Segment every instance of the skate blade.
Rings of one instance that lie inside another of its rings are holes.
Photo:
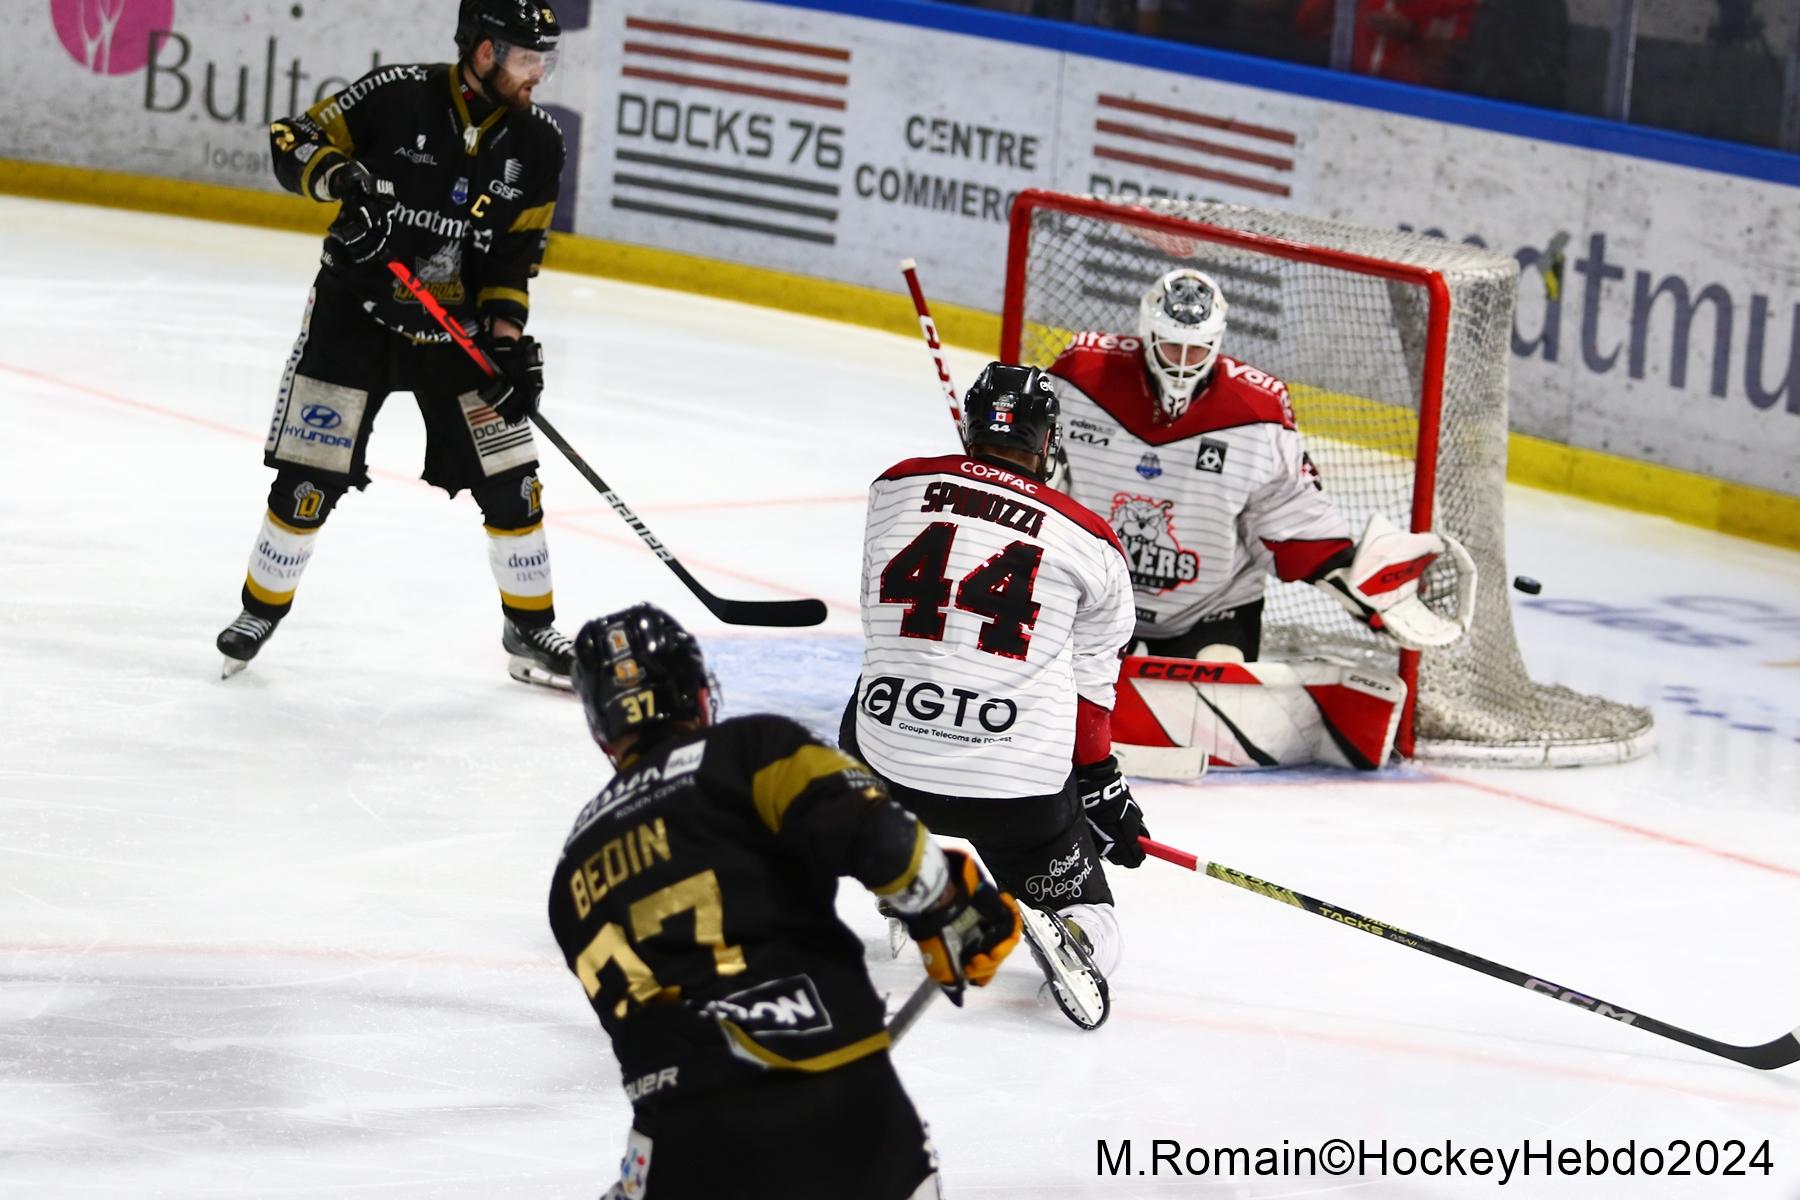
[[[1084,1030],[1097,1029],[1110,1015],[1109,989],[1100,974],[1079,956],[1064,951],[1061,934],[1049,916],[1021,902],[1019,906],[1023,932],[1035,958],[1048,977],[1047,982],[1060,1009],[1071,1022]]]
[[[552,673],[533,660],[520,656],[510,656],[508,666],[508,673],[513,679],[523,683],[572,693],[574,689],[569,677]]]
[[[221,679],[228,679],[244,671],[248,665],[248,661],[232,658],[227,656],[222,659]]]

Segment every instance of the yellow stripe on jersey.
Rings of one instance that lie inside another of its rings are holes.
[[[509,228],[508,233],[541,229],[548,230],[551,226],[556,202],[552,201],[543,205],[522,210]]]
[[[753,804],[764,823],[772,832],[779,832],[785,813],[794,800],[816,780],[847,771],[858,771],[863,769],[856,760],[835,749],[819,745],[809,745],[755,772],[752,783]]]
[[[313,177],[324,165],[341,160],[348,161],[347,155],[333,147],[327,146],[315,152],[302,168],[299,184],[301,194],[310,199],[319,200],[313,189]]]
[[[754,1041],[746,1032],[730,1021],[721,1021],[722,1025],[732,1040],[736,1051],[771,1068],[815,1073],[828,1071],[888,1049],[891,1044],[890,1035],[884,1030],[834,1050],[807,1058],[791,1059],[781,1056]]]
[[[524,290],[504,287],[490,287],[478,290],[476,301],[478,306],[484,305],[490,301],[509,301],[523,308],[529,309],[529,296]]]
[[[908,866],[897,878],[888,884],[870,889],[875,895],[886,896],[899,892],[912,884],[917,876],[929,838],[926,829],[922,823],[916,823],[916,838]]]

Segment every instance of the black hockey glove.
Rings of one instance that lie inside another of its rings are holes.
[[[350,161],[334,169],[326,184],[329,195],[341,202],[340,209],[328,231],[328,237],[337,241],[346,257],[354,264],[364,263],[381,254],[390,236],[393,210],[397,203],[393,182],[375,176],[359,162]]]
[[[497,373],[481,391],[481,396],[508,425],[517,425],[538,411],[543,387],[543,357],[541,347],[527,334],[517,338],[483,337],[480,345],[497,369]]]
[[[1017,944],[1021,933],[1021,917],[1011,894],[998,892],[967,853],[954,849],[944,849],[949,878],[937,902],[922,912],[901,917],[919,948],[927,973],[959,1007],[966,985],[986,986]]]
[[[1109,755],[1106,759],[1076,768],[1076,779],[1078,792],[1099,851],[1104,858],[1122,867],[1135,868],[1142,864],[1146,855],[1137,838],[1148,835],[1141,812],[1119,770],[1116,757]]]

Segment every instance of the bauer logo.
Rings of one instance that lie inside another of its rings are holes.
[[[334,408],[321,404],[306,405],[301,412],[301,419],[307,425],[317,429],[326,430],[338,428],[342,423],[342,417]]]
[[[51,19],[63,47],[77,63],[96,75],[121,75],[138,71],[148,63],[152,41],[158,33],[166,33],[174,28],[175,0],[50,0]]]

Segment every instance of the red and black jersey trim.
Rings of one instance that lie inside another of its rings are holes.
[[[1065,351],[1050,368],[1050,373],[1076,387],[1138,440],[1157,447],[1204,434],[1244,426],[1275,424],[1291,430],[1296,428],[1291,409],[1276,393],[1231,377],[1225,365],[1242,365],[1221,354],[1205,386],[1196,392],[1187,411],[1174,422],[1163,422],[1154,384],[1139,352],[1077,346]]]

